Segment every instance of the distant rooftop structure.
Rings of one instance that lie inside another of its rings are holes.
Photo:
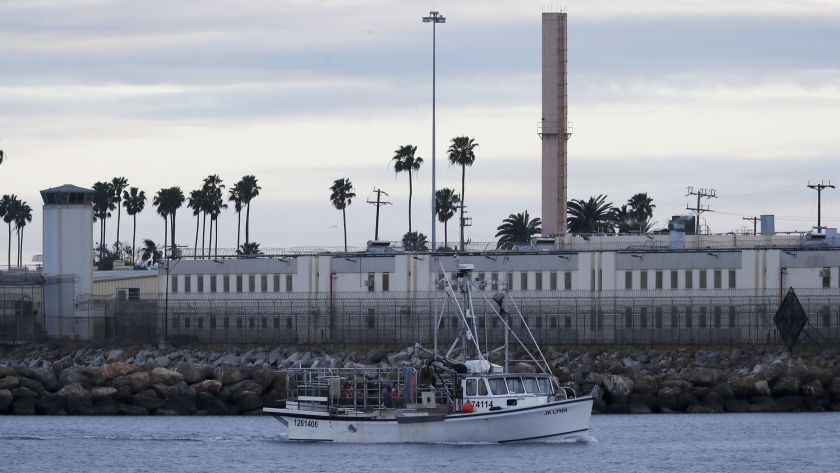
[[[85,204],[89,205],[93,203],[94,193],[92,189],[83,188],[75,185],[66,184],[61,186],[47,189],[40,192],[45,205],[62,205]]]

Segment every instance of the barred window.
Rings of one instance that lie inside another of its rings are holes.
[[[648,287],[648,272],[646,271],[641,271],[640,274],[640,288],[643,289],[647,289]]]
[[[699,274],[699,288],[702,289],[706,289],[707,287],[707,271],[703,270],[701,270]]]
[[[663,287],[663,271],[656,271],[655,274],[655,288],[658,289],[662,289]]]
[[[736,271],[734,270],[729,270],[728,286],[731,290],[736,288]]]
[[[722,287],[722,274],[721,270],[715,270],[714,273],[714,288],[717,289],[721,289]]]
[[[565,272],[564,275],[564,287],[567,291],[572,289],[572,273],[570,272]]]
[[[190,275],[185,275],[184,278],[184,291],[185,293],[189,293],[191,292],[191,288],[192,276]]]
[[[625,271],[625,289],[630,291],[633,287],[633,276],[632,271]]]
[[[555,272],[551,272],[549,276],[550,290],[554,291],[557,290],[557,273]]]
[[[539,271],[535,273],[535,290],[539,291],[543,290],[543,273]]]
[[[688,289],[692,289],[693,287],[693,274],[692,270],[686,270],[685,273],[685,288]]]

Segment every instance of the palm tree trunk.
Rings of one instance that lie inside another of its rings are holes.
[[[17,230],[17,236],[16,238],[18,247],[17,256],[16,266],[20,268],[22,264],[21,251],[21,230],[19,227]]]
[[[171,239],[170,244],[172,248],[172,257],[176,256],[176,248],[177,250],[175,239],[175,234],[176,212],[173,211],[171,215]]]
[[[201,252],[202,259],[205,255],[205,240],[206,224],[206,220],[207,212],[202,212],[202,237],[201,235],[202,241],[202,254]],[[212,227],[211,226],[211,230],[212,232]],[[212,233],[211,234],[211,239],[212,237]]]
[[[118,252],[119,252],[120,235],[121,213],[121,207],[118,201],[118,207],[117,205],[118,213],[117,228],[116,239],[116,243],[115,245]]]
[[[344,237],[344,248],[345,254],[347,251],[347,243],[346,222],[346,215],[344,207],[342,210],[343,223]]]
[[[237,212],[238,221],[237,234],[237,247],[235,248],[239,249],[240,245],[241,229],[241,210]]]
[[[215,257],[218,258],[218,222],[216,219],[215,227],[215,231],[216,235],[215,240],[215,247],[214,249]]]
[[[163,249],[164,253],[164,257],[166,254],[168,246],[168,235],[169,229],[168,231],[169,216],[165,214],[164,218],[165,222],[165,236]]]
[[[409,225],[409,232],[410,234],[412,230],[411,213],[411,205],[413,189],[412,184],[411,173],[411,169],[408,170],[409,184],[409,205],[408,209]]]
[[[136,264],[136,213],[133,217],[133,226],[132,247],[132,265]]]
[[[23,239],[23,235],[24,229],[25,228],[21,227],[20,234],[20,241],[21,247],[22,249]],[[22,261],[22,255],[21,253],[20,260],[20,265],[23,266]]]
[[[465,165],[462,165],[462,190],[460,204],[460,220],[459,224],[460,228],[460,251],[464,251],[464,215],[465,193]]]
[[[250,242],[249,235],[249,226],[250,206],[250,201],[247,205],[246,212],[246,227],[245,232],[246,240],[245,242],[246,244]]]
[[[8,225],[8,259],[7,264],[9,270],[11,267],[11,222],[9,222]]]
[[[197,218],[196,223],[196,229],[194,247],[194,254],[193,252],[194,259],[197,259],[197,246],[198,240],[200,219],[200,215],[196,215]]]
[[[105,236],[105,223],[104,218],[100,220],[100,264],[102,263],[101,262],[104,257],[105,243],[104,244]]]
[[[444,238],[445,236],[444,246],[448,248],[448,236],[447,238],[448,228],[447,230],[448,219],[444,221]]]

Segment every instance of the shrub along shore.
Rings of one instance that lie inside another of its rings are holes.
[[[0,354],[0,414],[33,415],[260,415],[262,407],[273,406],[285,395],[285,377],[277,374],[278,369],[301,366],[305,367],[424,366],[427,356],[411,347],[396,352],[379,349],[335,351],[289,347],[243,349],[231,348],[215,350],[198,347],[160,349],[150,346],[120,348],[54,344],[21,346]],[[546,354],[561,383],[572,387],[579,394],[593,393],[595,413],[672,413],[840,411],[840,351],[810,348],[792,354],[778,349],[746,348],[695,348],[635,347],[611,348],[549,348]],[[533,371],[533,365],[516,363],[516,371]]]

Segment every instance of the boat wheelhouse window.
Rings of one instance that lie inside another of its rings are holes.
[[[552,392],[549,379],[547,378],[538,378],[537,380],[539,385],[540,391],[544,394],[549,394]]]
[[[521,377],[510,377],[506,378],[508,390],[511,394],[521,394],[525,392]]]
[[[480,396],[486,396],[488,395],[488,391],[487,386],[485,382],[485,380],[480,378],[479,380],[478,378],[478,392]]]
[[[526,392],[530,394],[538,394],[539,392],[538,386],[536,378],[532,377],[523,378],[524,387]]]
[[[491,378],[488,379],[490,390],[493,395],[504,395],[508,393],[505,383],[503,378]]]
[[[469,396],[476,396],[477,394],[477,380],[473,378],[468,378],[466,384],[466,395]]]

